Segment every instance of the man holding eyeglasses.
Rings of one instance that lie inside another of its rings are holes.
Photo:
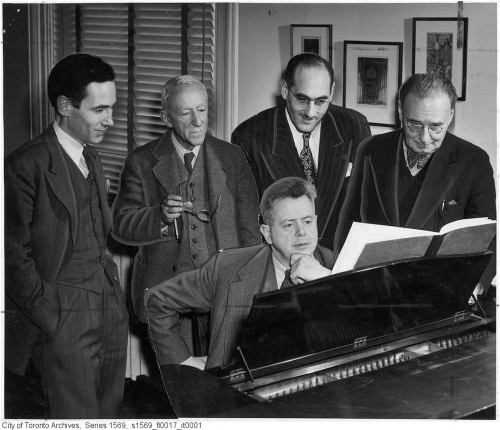
[[[258,221],[258,196],[255,182],[241,149],[236,146],[218,139],[207,133],[208,119],[208,97],[204,85],[188,74],[170,79],[164,86],[161,95],[162,102],[161,119],[170,128],[163,136],[137,148],[128,155],[122,172],[120,188],[113,206],[115,238],[122,243],[140,247],[135,257],[132,279],[132,293],[134,309],[140,322],[145,323],[143,297],[145,289],[183,272],[198,268],[221,248],[245,246],[261,243]],[[183,323],[184,336],[189,339],[189,321]]]
[[[436,75],[417,74],[410,77],[399,89],[398,111],[403,128],[367,139],[359,147],[352,173],[335,240],[335,251],[339,252],[353,221],[357,221],[433,231],[439,231],[445,224],[465,218],[486,217],[496,220],[495,187],[492,168],[487,153],[478,147],[455,136],[447,131],[453,117],[457,96],[454,86],[447,78]],[[493,265],[486,271],[481,282],[488,286],[494,274],[494,258]]]
[[[356,111],[331,104],[335,85],[334,80],[334,72],[330,64],[319,56],[311,53],[304,53],[291,58],[281,79],[281,94],[287,105],[276,107],[261,112],[239,125],[233,132],[231,141],[242,148],[250,165],[259,190],[260,196],[267,187],[280,178],[294,176],[306,179],[316,186],[318,194],[316,205],[318,220],[319,243],[323,246],[332,249],[340,209],[345,191],[345,179],[349,176],[353,158],[359,142],[371,134],[367,119]]]

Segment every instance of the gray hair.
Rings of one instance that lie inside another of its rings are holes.
[[[413,94],[420,99],[422,99],[439,94],[447,94],[451,103],[451,107],[454,108],[457,97],[456,91],[454,86],[449,79],[442,75],[436,74],[414,74],[404,82],[399,91],[399,99],[402,107],[406,98],[409,94]]]
[[[263,221],[268,225],[271,221],[275,203],[286,198],[299,198],[305,195],[311,202],[314,205],[317,194],[315,186],[306,180],[298,177],[285,177],[271,184],[263,193],[260,205],[260,210]]]
[[[182,75],[171,78],[167,81],[162,88],[161,93],[161,97],[163,110],[168,108],[168,100],[171,95],[175,92],[178,87],[182,86],[186,87],[192,85],[199,85],[203,88],[206,94],[206,89],[204,85],[198,80],[191,75]]]

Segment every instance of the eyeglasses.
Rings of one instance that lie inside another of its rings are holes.
[[[192,209],[190,208],[183,207],[183,211],[189,214],[195,216],[199,220],[203,222],[209,222],[214,215],[221,201],[222,195],[220,195],[218,199],[215,207],[211,214],[207,209],[201,209],[199,210],[194,207],[194,204]],[[181,195],[181,185],[187,181],[183,180],[179,185],[178,190],[178,195]]]
[[[410,132],[419,134],[426,128],[427,128],[430,134],[437,134],[441,133],[445,126],[445,124],[440,125],[432,124],[428,126],[424,126],[424,125],[420,123],[415,121],[409,120],[405,117],[407,127]]]
[[[298,96],[290,89],[288,89],[290,92],[294,97],[296,101],[297,106],[301,107],[302,108],[308,108],[310,103],[313,103],[315,107],[317,110],[321,110],[327,107],[331,100],[330,96],[327,98],[323,98],[311,99],[307,97],[303,96]]]

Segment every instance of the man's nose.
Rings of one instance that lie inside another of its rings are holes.
[[[309,117],[314,117],[316,113],[316,109],[315,102],[316,101],[310,100],[307,105],[306,111],[306,115]]]
[[[200,126],[202,125],[201,115],[198,112],[194,111],[193,114],[192,120],[192,124],[199,127]]]
[[[301,236],[305,235],[306,231],[304,225],[302,223],[298,223],[296,229],[296,234],[297,236]]]
[[[420,133],[420,140],[425,143],[430,142],[431,138],[430,134],[429,129],[428,127],[424,127]]]
[[[105,124],[109,126],[113,126],[114,124],[113,117],[113,113],[111,108],[109,111],[106,111],[106,115],[104,120]]]

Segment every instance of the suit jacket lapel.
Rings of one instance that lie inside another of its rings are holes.
[[[72,186],[67,186],[71,179],[68,166],[64,157],[63,150],[58,140],[52,125],[43,132],[42,138],[45,143],[50,156],[51,163],[48,171],[45,175],[50,187],[56,196],[67,209],[71,220],[71,231],[73,243],[75,242],[78,228],[78,218],[76,210],[77,202],[75,192]]]
[[[188,179],[188,175],[187,171],[183,172],[179,172],[178,165],[176,162],[177,152],[172,141],[171,135],[172,131],[171,129],[161,137],[156,148],[152,151],[153,156],[157,158],[158,162],[153,169],[153,173],[160,184],[164,188],[167,193],[179,194],[178,185],[182,182],[178,179],[181,177]],[[173,184],[175,187],[173,190]]]
[[[321,130],[319,154],[317,189],[318,192],[317,209],[318,218],[322,224],[318,226],[318,231],[319,237],[322,237],[325,231],[341,190],[348,166],[352,142],[344,142],[339,132],[334,119],[331,113],[327,111],[321,123]]]
[[[202,149],[204,151],[205,161],[205,165],[208,181],[209,205],[210,214],[211,213],[216,210],[218,206],[220,198],[226,188],[226,181],[227,179],[226,170],[219,157],[213,145],[211,145],[212,137],[207,133]]]
[[[271,176],[274,181],[287,176],[295,176],[305,178],[303,168],[295,146],[291,132],[286,118],[285,107],[280,107],[275,110],[274,121],[273,134],[267,137],[272,140],[272,153],[262,153],[261,156]]]
[[[457,161],[456,154],[454,150],[452,139],[448,133],[445,137],[441,146],[432,157],[428,170],[416,201],[405,226],[411,228],[423,228],[429,219],[442,204],[447,192],[453,184],[457,176],[461,173],[465,166],[464,162]]]

